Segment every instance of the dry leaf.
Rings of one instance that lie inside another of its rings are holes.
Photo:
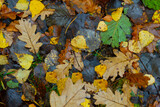
[[[97,65],[95,68],[95,71],[101,78],[106,71],[107,67],[106,65],[105,65],[99,64],[101,65]]]
[[[29,2],[26,0],[20,0],[16,3],[16,7],[15,8],[19,10],[27,10],[28,8]]]
[[[84,107],[90,107],[91,100],[90,99],[86,99],[85,97],[85,102],[84,102],[80,104]]]
[[[149,77],[151,79],[148,81],[148,85],[151,85],[155,83],[155,78],[150,74],[146,74],[143,76]]]
[[[106,104],[106,107],[124,107],[124,106],[128,107],[129,105],[128,101],[127,100],[127,96],[123,95],[125,94],[120,94],[120,92],[119,91],[115,91],[115,94],[113,94],[113,93],[108,87],[106,92],[102,91],[101,91],[96,94],[95,94],[93,98],[96,99],[95,105],[96,103],[96,105],[101,104]]]
[[[83,82],[83,77],[82,73],[78,72],[74,72],[76,73],[72,73],[72,77],[71,78],[73,83],[75,83],[79,80],[82,80]]]
[[[108,82],[106,80],[102,79],[95,79],[93,85],[97,88],[96,92],[100,90],[105,91],[107,90]]]
[[[104,32],[108,30],[108,26],[106,25],[104,21],[100,21],[98,24],[97,30]]]
[[[0,55],[0,65],[3,65],[8,64],[8,60],[7,56],[3,55]]]
[[[0,22],[0,30],[6,27],[6,23],[3,23],[1,20]]]
[[[89,91],[96,92],[97,90],[97,86],[96,88],[93,84],[87,83],[85,85],[85,90],[91,92]]]
[[[104,20],[108,22],[111,22],[113,19],[111,15],[106,15],[106,16],[102,18]]]
[[[137,61],[139,60],[138,56],[135,55],[128,52],[129,53],[124,54],[121,52],[115,49],[114,51],[113,49],[113,51],[116,56],[117,57],[110,57],[106,58],[109,60],[101,61],[101,63],[107,66],[107,69],[103,76],[103,78],[107,80],[110,76],[112,76],[114,77],[110,80],[114,81],[117,76],[118,71],[119,73],[119,74],[122,78],[125,71],[125,68],[128,67],[130,69],[132,69],[132,63]]]
[[[4,34],[7,42],[9,46],[11,46],[13,42],[13,34],[15,33],[11,32],[8,32],[4,30],[5,31],[2,31]]]
[[[37,16],[41,16],[41,20],[44,20],[47,15],[48,18],[48,16],[53,14],[55,10],[56,9],[43,9],[41,12],[33,17],[32,18],[33,22],[34,21],[39,17]]]
[[[18,29],[14,26],[17,24],[18,24],[20,23],[16,20],[15,20],[9,24],[10,25],[6,27],[6,30],[9,32],[18,32]]]
[[[88,95],[84,92],[86,91],[82,89],[84,85],[81,80],[78,81],[74,84],[73,84],[71,79],[69,77],[65,83],[65,87],[61,95],[62,96],[58,96],[55,91],[52,91],[50,95],[50,103],[51,107],[65,107],[63,106],[68,107],[79,107],[81,103],[85,101],[85,97]]]
[[[45,7],[46,6],[42,5],[44,4],[37,0],[33,0],[30,2],[29,9],[32,14],[32,18],[36,16],[35,15],[39,14]]]
[[[34,58],[32,55],[26,54],[19,54],[15,53],[16,57],[17,56],[19,64],[23,67],[21,68],[28,69],[29,69],[33,61],[33,57]]]
[[[131,0],[123,0],[125,4],[132,4],[135,3]]]
[[[139,52],[143,49],[142,48],[140,41],[130,40],[129,41],[128,45],[129,43],[128,47],[130,51],[136,53],[141,53]]]
[[[111,15],[114,21],[118,21],[122,15],[123,7],[121,7],[116,10],[117,11],[112,12],[112,14]]]
[[[65,84],[68,78],[63,78],[59,80],[58,80],[57,84],[57,88],[60,95],[61,95],[63,90],[64,90],[65,86]]]
[[[82,71],[84,67],[84,66],[81,55],[80,53],[75,52],[74,59],[74,66],[77,70]]]
[[[56,72],[47,72],[46,75],[45,80],[50,83],[57,83],[57,77]]]
[[[8,42],[6,40],[3,35],[2,31],[0,31],[0,48],[5,48],[9,46]]]
[[[30,51],[34,53],[38,53],[40,46],[41,48],[42,43],[38,42],[39,38],[40,38],[40,34],[39,31],[36,35],[35,33],[37,26],[35,25],[31,26],[31,23],[29,22],[30,20],[21,19],[20,21],[19,19],[19,25],[14,26],[20,31],[22,35],[18,37],[21,41],[23,41],[27,43],[25,46],[25,47],[30,48]]]

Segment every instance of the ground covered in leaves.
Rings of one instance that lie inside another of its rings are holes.
[[[142,107],[160,107],[160,41],[160,0],[0,0],[0,107],[63,107]]]

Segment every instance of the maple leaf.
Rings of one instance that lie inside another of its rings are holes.
[[[110,57],[106,58],[109,60],[101,61],[101,63],[107,66],[107,70],[106,71],[103,75],[103,78],[107,80],[110,76],[113,76],[112,81],[115,80],[116,76],[117,78],[117,74],[119,71],[119,74],[122,78],[125,71],[125,68],[128,67],[130,69],[132,69],[132,63],[137,61],[139,60],[138,56],[130,53],[129,52],[125,54],[115,49],[114,51],[113,49],[114,54],[118,57]]]
[[[40,46],[41,48],[42,43],[38,42],[39,38],[40,38],[40,34],[39,31],[36,35],[35,33],[37,26],[35,25],[31,26],[31,23],[29,22],[30,20],[21,19],[20,21],[19,19],[19,25],[14,26],[20,31],[22,35],[18,37],[21,41],[23,41],[27,43],[25,46],[25,47],[30,48],[30,51],[34,53],[38,53]]]
[[[52,91],[50,95],[50,103],[51,107],[79,107],[81,103],[85,101],[85,97],[88,95],[84,92],[86,91],[82,89],[84,85],[81,80],[78,81],[74,84],[73,84],[71,79],[69,77],[66,81],[64,90],[62,92],[61,96],[58,96],[55,91]]]
[[[129,106],[129,104],[127,100],[127,96],[123,95],[125,94],[120,94],[120,92],[119,91],[115,91],[115,93],[114,95],[112,91],[111,90],[111,88],[110,90],[108,87],[106,92],[102,91],[101,91],[96,94],[95,94],[93,98],[96,99],[95,105],[96,103],[96,105],[101,104],[106,104],[106,107],[120,107]]]

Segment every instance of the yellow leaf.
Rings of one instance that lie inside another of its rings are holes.
[[[26,99],[24,95],[24,93],[21,97],[21,100],[24,101],[30,101]]]
[[[4,1],[5,0],[0,0],[0,11],[3,3]]]
[[[29,104],[29,107],[36,107],[36,105],[34,104]]]
[[[59,80],[58,79],[57,85],[60,96],[61,95],[63,90],[64,90],[65,86],[65,81],[66,83],[67,78],[63,78]]]
[[[156,10],[158,11],[155,11],[152,17],[152,19],[154,22],[155,23],[160,23],[160,10]]]
[[[100,21],[98,25],[97,30],[105,32],[103,31],[107,31],[108,27],[105,23],[104,21]]]
[[[130,51],[135,53],[139,53],[142,49],[142,47],[140,41],[130,40],[129,41],[129,45],[128,46]]]
[[[55,44],[59,44],[58,43],[59,38],[57,37],[52,37],[50,41],[50,44],[57,45]]]
[[[147,31],[143,30],[142,29],[139,33],[139,38],[141,45],[142,48],[145,47],[151,43],[154,39],[154,35],[151,33]]]
[[[120,18],[122,14],[123,8],[124,7],[121,7],[116,10],[117,11],[112,12],[112,14],[111,15],[114,21],[118,21]]]
[[[150,78],[150,80],[148,80],[148,85],[151,85],[155,83],[155,78],[150,74],[147,74],[143,75]]]
[[[76,48],[83,49],[84,49],[88,48],[86,44],[86,41],[83,35],[79,35],[75,37],[71,40],[71,45]]]
[[[72,78],[71,78],[73,83],[75,83],[79,80],[81,80],[79,79],[83,80],[82,73],[78,72],[74,73],[72,73]]]
[[[91,100],[90,102],[90,100],[85,98],[85,102],[84,102],[80,104],[84,107],[90,107]]]
[[[29,5],[30,9],[30,10],[32,14],[32,18],[36,15],[40,13],[45,7],[43,4],[44,3],[40,3],[42,2],[36,0],[32,0],[30,3],[30,7]]]
[[[104,73],[105,73],[107,68],[106,65],[101,64],[95,67],[95,71],[96,71],[99,76],[100,74],[100,77],[102,77]]]
[[[29,2],[26,0],[19,0],[17,3],[15,8],[19,10],[27,10],[28,8]]]
[[[18,59],[19,63],[22,67],[22,68],[27,69],[29,69],[33,61],[33,56],[28,54],[19,54],[15,53]]]
[[[23,83],[27,80],[29,75],[31,71],[32,70],[25,70],[19,69],[15,74],[15,76],[19,83]]]
[[[3,65],[8,64],[8,60],[6,56],[4,55],[0,55],[0,65]]]
[[[46,76],[45,78],[47,82],[53,83],[57,83],[57,77],[56,79],[57,75],[56,72],[48,72],[47,71]]]
[[[3,34],[1,30],[0,33],[0,48],[5,48],[9,46],[9,45],[6,40],[3,36]]]
[[[100,88],[102,90],[105,91],[107,90],[108,82],[106,80],[102,79],[95,79],[93,84],[94,84],[95,87],[97,87],[97,91],[99,91]]]

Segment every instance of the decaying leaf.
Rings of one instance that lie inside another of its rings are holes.
[[[20,21],[19,19],[19,25],[14,26],[20,31],[22,35],[18,37],[21,41],[23,41],[27,43],[25,46],[25,47],[30,48],[30,51],[34,53],[38,53],[40,46],[41,48],[42,43],[38,42],[39,38],[40,38],[40,34],[39,31],[36,35],[35,33],[37,26],[35,25],[31,26],[30,20],[21,19]]]
[[[7,56],[3,55],[0,55],[0,65],[3,65],[8,64],[8,60]]]
[[[102,31],[107,31],[108,27],[105,23],[104,21],[100,21],[98,25],[97,30]]]
[[[15,53],[18,59],[19,64],[23,67],[21,68],[28,69],[29,69],[33,61],[33,57],[34,58],[32,55],[26,54],[19,54]]]
[[[46,6],[42,5],[44,4],[37,0],[32,0],[30,3],[29,8],[32,14],[32,18],[36,16],[35,15],[39,14],[45,7]]]
[[[83,61],[82,60],[81,53],[79,53],[75,52],[74,57],[74,66],[77,70],[82,71],[84,67]]]
[[[101,91],[96,94],[95,94],[93,98],[96,99],[95,105],[96,103],[96,105],[101,104],[106,104],[106,107],[122,107],[127,106],[125,107],[129,106],[129,104],[127,100],[127,96],[123,95],[125,94],[120,94],[120,92],[119,91],[115,91],[115,94],[113,94],[113,93],[108,87],[106,92],[102,91]]]
[[[116,10],[117,11],[112,12],[112,14],[111,15],[114,21],[118,21],[122,15],[123,7],[121,7]]]
[[[28,8],[29,2],[26,0],[20,0],[16,3],[16,7],[14,8],[21,10],[27,10]]]
[[[119,74],[122,78],[125,71],[125,68],[128,67],[130,69],[132,69],[132,64],[133,62],[137,62],[139,59],[137,55],[132,54],[128,52],[129,53],[124,54],[121,52],[117,50],[113,50],[113,51],[116,56],[117,57],[110,57],[106,58],[109,60],[101,61],[101,63],[107,66],[107,70],[106,71],[103,75],[103,78],[107,80],[110,76],[113,76],[112,80],[111,78],[112,81],[115,80],[116,76],[117,78],[117,73],[119,73]]]
[[[81,88],[85,85],[83,84],[81,80],[78,81],[74,84],[73,84],[71,79],[68,78],[66,81],[64,90],[63,91],[61,95],[62,96],[58,96],[55,91],[52,91],[50,95],[50,103],[51,107],[65,107],[63,106],[68,107],[79,107],[81,103],[85,101],[85,97],[88,95],[84,92],[86,91]]]

